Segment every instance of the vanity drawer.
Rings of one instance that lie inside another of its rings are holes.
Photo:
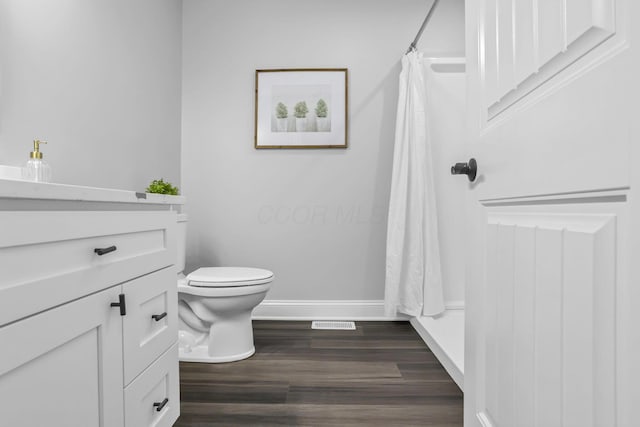
[[[178,344],[176,343],[168,350],[125,389],[125,427],[143,427],[152,426],[157,427],[172,426],[179,416],[179,381]]]
[[[63,303],[98,291],[173,264],[175,260],[175,212],[165,211],[160,212],[54,211],[9,211],[0,213],[0,325],[7,323]],[[95,250],[112,247],[116,250],[99,255]]]
[[[176,272],[174,267],[170,267],[125,283],[122,290],[126,299],[126,314],[123,318],[123,347],[125,363],[124,368],[124,385],[128,384],[141,372],[172,345],[176,342],[178,336],[177,295]]]

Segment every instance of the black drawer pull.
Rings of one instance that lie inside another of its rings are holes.
[[[157,412],[163,411],[162,410],[169,401],[169,400],[170,399],[166,398],[161,402],[154,402],[153,405]]]
[[[156,322],[162,319],[167,316],[167,312],[164,312],[164,313],[157,315],[153,315],[151,316],[153,320],[157,321]]]
[[[107,254],[111,252],[116,251],[117,247],[115,246],[109,246],[111,247],[101,248],[95,248],[94,251],[97,255],[101,256]]]

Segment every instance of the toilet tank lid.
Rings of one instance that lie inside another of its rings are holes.
[[[270,271],[265,269],[244,267],[207,267],[200,268],[186,276],[190,286],[211,287],[217,287],[246,286],[267,283],[273,280],[274,274]]]

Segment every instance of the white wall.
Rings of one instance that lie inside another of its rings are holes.
[[[384,295],[385,241],[400,56],[404,54],[428,10],[429,2],[418,0],[328,0],[321,2],[304,2],[293,0],[185,0],[183,10],[183,117],[182,180],[190,214],[187,269],[207,265],[247,265],[273,269],[277,278],[267,298],[273,300],[382,300]],[[349,71],[349,149],[325,150],[257,150],[253,148],[254,74],[258,68],[348,67]],[[434,55],[462,55],[464,48],[463,1],[447,0],[442,2],[420,44],[421,50]]]
[[[42,148],[46,159],[53,166],[53,182],[143,190],[151,179],[162,177],[175,183],[179,182],[181,74],[181,0],[0,0],[0,164],[20,165],[27,160],[34,138],[45,139],[50,143]]]

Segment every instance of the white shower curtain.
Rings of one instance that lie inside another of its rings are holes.
[[[424,315],[431,316],[444,311],[437,223],[436,204],[431,152],[427,130],[425,78],[423,68],[422,54],[412,50],[402,58],[402,70],[400,74],[391,192],[388,222],[385,295],[385,314],[391,316],[402,313],[414,316]]]

